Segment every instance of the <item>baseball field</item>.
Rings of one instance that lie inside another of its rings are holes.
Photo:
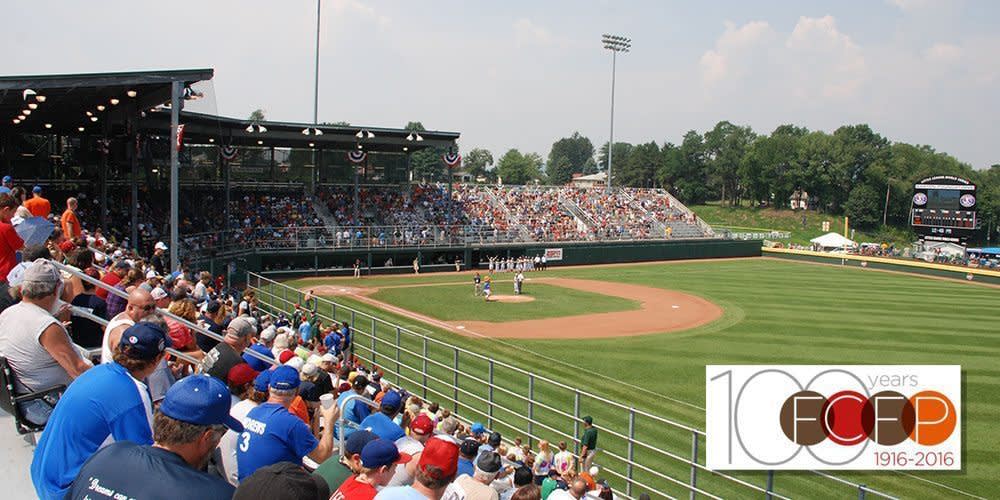
[[[564,268],[528,273],[522,298],[487,302],[475,295],[471,273],[459,273],[353,278],[310,278],[286,282],[290,286],[327,295],[336,302],[421,333],[589,392],[696,428],[704,428],[705,364],[961,364],[963,369],[963,471],[942,473],[837,473],[841,477],[901,497],[990,497],[1000,490],[1000,437],[992,430],[1000,420],[1000,371],[995,363],[1000,355],[1000,288],[889,272],[760,258]],[[502,422],[522,424],[530,411],[536,435],[556,441],[564,438],[552,429],[573,432],[573,425],[556,410],[573,413],[573,396],[557,388],[532,387],[535,400],[546,400],[552,408],[528,407],[512,394],[490,394],[496,401],[509,400],[507,407],[525,407],[523,415],[491,415]],[[777,473],[774,491],[788,496],[842,498],[856,496],[858,491],[808,472]],[[463,389],[456,407],[471,420],[491,421],[498,430],[510,429],[481,413],[481,383],[470,377],[486,378],[486,367],[480,359],[461,359],[470,380],[455,377]],[[447,400],[452,353],[432,345],[428,357],[442,360],[423,369],[398,369],[404,380],[427,380],[431,400]],[[682,457],[691,456],[691,433],[638,419],[635,424],[636,437]],[[402,353],[391,348],[398,333],[379,325],[376,363],[395,370],[395,361],[414,367],[421,345],[417,339],[401,338]],[[606,408],[597,400],[584,398],[579,414],[592,414],[598,426],[624,431],[627,427],[625,412]],[[725,497],[750,497],[750,491],[701,470],[698,485]],[[691,469],[673,461],[656,458],[655,470],[686,482]],[[637,469],[634,476],[672,495],[686,495],[685,490]],[[496,382],[524,395],[528,377],[497,371]],[[512,274],[499,274],[492,284],[494,295],[513,295]],[[623,456],[628,452],[620,440],[606,432],[599,447]],[[641,464],[660,456],[639,447],[632,452]],[[765,475],[746,473],[736,476],[763,487]],[[323,306],[321,311],[345,320],[347,311]],[[607,456],[604,465],[619,466]],[[698,454],[704,460],[703,443]]]

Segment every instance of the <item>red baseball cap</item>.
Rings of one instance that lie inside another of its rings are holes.
[[[237,386],[246,384],[252,382],[259,373],[251,368],[248,363],[243,362],[233,366],[228,372],[227,377],[229,384]]]
[[[420,414],[411,422],[410,427],[411,432],[422,436],[432,433],[434,429],[434,422],[425,414]]]
[[[279,355],[279,362],[283,364],[293,357],[294,357],[294,353],[290,350],[283,350]]]
[[[453,478],[457,471],[457,464],[459,456],[459,448],[458,444],[449,438],[439,436],[430,439],[426,444],[421,454],[418,464],[418,468],[426,474],[434,479],[442,479]],[[437,468],[441,471],[432,471],[428,470],[429,465]]]
[[[71,251],[76,248],[76,244],[72,240],[68,239],[59,244],[59,248],[62,252],[66,253]]]

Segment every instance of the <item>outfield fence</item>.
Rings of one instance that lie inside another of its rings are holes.
[[[617,494],[631,500],[646,492],[654,498],[712,498],[739,497],[790,498],[793,493],[835,498],[876,496],[891,499],[895,497],[867,486],[818,471],[782,473],[726,473],[705,467],[705,431],[655,414],[649,411],[600,396],[557,380],[425,334],[322,297],[316,297],[316,313],[324,322],[348,322],[353,332],[353,353],[367,364],[381,368],[387,381],[450,409],[463,420],[484,422],[488,429],[499,431],[507,438],[521,435],[534,450],[541,439],[554,443],[564,441],[578,456],[584,414],[592,416],[600,434],[595,464],[600,464],[602,477],[609,479]],[[271,314],[290,313],[296,305],[304,305],[304,294],[299,290],[249,271],[246,286],[256,293],[261,309]],[[589,370],[601,368],[581,365],[581,376],[585,378]]]

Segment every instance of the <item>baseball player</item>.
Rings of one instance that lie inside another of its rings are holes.
[[[474,276],[474,295],[479,296],[481,292],[482,283],[482,279],[479,273],[477,271]]]
[[[518,271],[514,281],[515,294],[518,295],[522,294],[523,288],[524,275],[522,271]]]
[[[486,276],[483,281],[482,291],[485,301],[489,302],[491,294],[491,280],[490,276]]]

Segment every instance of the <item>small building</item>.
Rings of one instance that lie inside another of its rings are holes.
[[[805,210],[814,209],[818,201],[815,197],[811,197],[805,190],[796,190],[789,198],[789,205],[792,210]]]
[[[570,182],[570,185],[577,188],[586,188],[601,187],[606,186],[607,176],[606,172],[599,172],[599,173],[587,175],[579,174],[573,174],[573,178]]]

